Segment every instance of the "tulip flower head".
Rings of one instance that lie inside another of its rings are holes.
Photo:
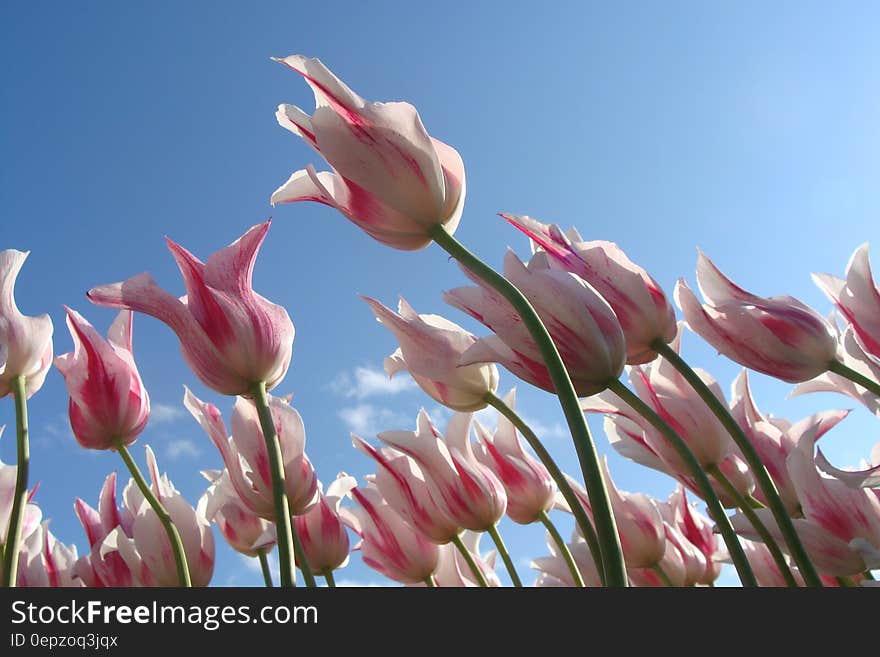
[[[682,278],[675,288],[675,298],[686,319],[688,326],[722,354],[744,366],[791,383],[798,383],[815,377],[828,370],[837,353],[837,344],[832,326],[816,312],[798,300],[788,296],[764,298],[752,294],[734,284],[704,255],[700,253],[697,266],[697,280],[706,304],[701,304]]]
[[[488,393],[494,393],[498,385],[498,371],[493,363],[480,363],[458,366],[461,356],[477,341],[475,337],[456,324],[437,315],[420,315],[401,297],[397,314],[373,299],[362,297],[371,307],[379,322],[394,333],[400,345],[399,349],[385,359],[384,368],[390,377],[402,370],[407,371],[426,393],[440,403],[456,411],[467,412],[477,411],[487,406],[486,397]]]
[[[324,573],[343,567],[347,564],[350,550],[350,544],[347,532],[340,516],[340,503],[357,484],[354,478],[342,473],[328,487],[325,494],[319,482],[319,501],[305,513],[294,518],[295,527],[310,567],[315,573]]]
[[[852,327],[857,341],[862,350],[873,357],[876,362],[880,362],[880,291],[874,282],[869,261],[869,244],[865,243],[854,252],[847,267],[845,280],[828,274],[813,274],[813,280],[836,306]]]
[[[206,386],[224,395],[248,394],[254,384],[264,382],[270,390],[284,378],[291,359],[294,327],[285,309],[257,294],[252,287],[252,274],[257,254],[269,228],[269,221],[253,227],[229,246],[215,253],[204,263],[174,241],[166,240],[183,277],[187,293],[181,300],[159,287],[148,273],[141,274],[122,282],[96,287],[88,292],[88,298],[95,304],[143,312],[167,324],[177,334],[184,358],[193,371]]]
[[[0,252],[0,399],[10,394],[13,379],[19,376],[25,377],[25,394],[28,399],[41,388],[52,362],[53,348],[52,342],[53,326],[51,318],[46,314],[36,317],[25,316],[19,310],[14,297],[14,290],[17,277],[29,253],[10,249]]]
[[[554,266],[573,273],[591,285],[611,306],[619,321],[626,340],[627,365],[639,365],[653,360],[657,354],[650,345],[658,340],[668,344],[678,334],[674,310],[658,283],[643,269],[631,261],[615,243],[603,241],[584,241],[574,228],[567,235],[555,224],[545,224],[526,216],[502,214],[503,218],[524,233],[549,255]]]
[[[587,396],[604,390],[609,380],[618,378],[623,370],[626,357],[624,336],[613,310],[594,288],[574,274],[550,268],[546,253],[536,253],[526,267],[512,251],[508,251],[504,260],[504,274],[530,301],[556,345],[579,396]],[[465,273],[476,283],[478,287],[460,287],[443,294],[447,303],[465,312],[488,327],[495,334],[480,339],[463,354],[460,365],[484,362],[497,362],[525,381],[550,392],[554,391],[552,380],[535,341],[511,304],[492,288],[465,269]]]
[[[236,551],[247,556],[256,557],[259,549],[271,548],[275,540],[261,541],[269,528],[269,522],[255,514],[243,504],[232,486],[228,470],[221,471],[209,471],[201,473],[212,483],[199,502],[199,510],[207,520],[217,526],[221,534],[230,546]]]
[[[76,311],[66,308],[68,327],[74,342],[74,351],[57,357],[54,362],[65,380],[69,396],[69,418],[74,435],[81,446],[91,449],[112,449],[119,442],[127,446],[134,442],[146,425],[150,410],[149,398],[135,364],[132,349],[132,328],[133,312],[121,311],[110,328],[107,341]]]
[[[429,231],[439,225],[453,235],[461,217],[465,196],[465,173],[461,157],[452,147],[428,135],[415,108],[404,102],[377,103],[365,101],[338,78],[318,59],[292,55],[277,61],[303,76],[315,94],[316,108],[311,116],[296,106],[281,104],[276,114],[279,124],[301,138],[330,164],[334,171],[316,172],[312,166],[295,172],[271,197],[272,204],[313,201],[335,208],[379,242],[400,250],[418,250],[432,242]]]

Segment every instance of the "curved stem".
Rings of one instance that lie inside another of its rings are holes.
[[[452,542],[462,555],[480,586],[484,588],[488,588],[488,584],[482,571],[474,560],[473,556],[461,540],[460,536],[456,535],[452,540]]]
[[[567,545],[545,511],[540,512],[539,519],[545,527],[553,540],[566,563],[571,573],[574,583],[576,587],[584,587],[585,584],[581,575],[578,567]]]
[[[505,565],[514,587],[522,588],[523,584],[517,572],[504,542],[496,526],[492,526],[487,530],[494,543]]]
[[[516,427],[546,468],[556,484],[559,491],[567,503],[581,533],[586,542],[601,579],[604,583],[600,548],[594,528],[583,506],[563,473],[537,436],[515,411],[508,406],[503,400],[492,393],[488,393],[485,399],[489,405],[493,407]],[[584,586],[582,580],[580,586]]]
[[[430,230],[431,237],[456,260],[492,287],[508,301],[520,316],[539,349],[551,379],[571,433],[589,497],[600,547],[606,586],[627,587],[628,581],[619,536],[612,511],[606,485],[602,476],[595,444],[592,439],[575,391],[555,344],[531,304],[521,292],[503,276],[484,263],[447,232],[444,227],[437,225]]]
[[[731,497],[752,525],[758,534],[770,553],[788,587],[798,587],[798,583],[791,572],[787,562],[781,550],[766,526],[757,515],[747,498],[743,496],[717,466],[707,468],[708,473],[720,484],[730,498]]]
[[[829,365],[829,371],[839,375],[871,392],[876,396],[880,397],[880,383],[876,382],[838,361],[832,361]]]
[[[674,585],[662,567],[659,562],[650,567],[658,576],[661,581],[665,587],[674,587]]]
[[[765,505],[755,498],[754,498],[752,494],[746,494],[743,499],[750,505],[752,509],[759,509],[766,508]]]
[[[266,550],[263,548],[259,548],[257,553],[265,586],[269,588],[273,587],[272,578],[268,562]]]
[[[701,496],[707,505],[710,515],[718,527],[743,586],[748,587],[759,586],[742,546],[709,479],[691,450],[677,432],[633,392],[617,379],[608,383],[608,388],[649,422],[668,442],[687,468]]]
[[[336,586],[335,579],[332,570],[328,568],[322,573],[326,581],[328,588],[335,588]]]
[[[317,584],[310,566],[299,536],[296,529],[295,523],[291,521],[291,534],[295,557],[295,562],[303,574],[303,578],[307,588],[316,588]]]
[[[818,574],[799,538],[775,485],[759,455],[725,405],[712,392],[675,350],[661,340],[656,340],[650,346],[669,361],[673,366],[688,382],[706,404],[729,433],[740,450],[765,498],[789,549],[789,551],[807,586],[823,586]]]
[[[272,485],[280,574],[280,587],[295,587],[294,576],[295,561],[293,550],[292,523],[286,489],[281,450],[270,408],[264,381],[251,385],[251,392],[259,417],[267,450]]]
[[[187,558],[179,532],[165,507],[152,491],[126,447],[121,440],[117,440],[114,446],[125,464],[137,486],[161,522],[169,539],[175,561],[180,587],[192,587],[191,580],[187,562]]]
[[[429,576],[425,578],[424,582],[427,588],[434,588],[438,587],[434,580],[433,576]]]
[[[16,476],[12,509],[10,513],[7,534],[4,541],[3,564],[3,586],[11,588],[16,586],[23,517],[27,502],[27,489],[29,473],[29,445],[25,377],[20,375],[13,378],[10,384],[13,392],[16,416],[16,435],[17,457]]]

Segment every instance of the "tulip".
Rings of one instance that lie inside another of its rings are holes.
[[[119,508],[116,499],[116,473],[112,473],[106,477],[100,493],[98,510],[94,509],[81,499],[77,497],[74,503],[74,510],[85,531],[89,545],[89,553],[82,556],[74,566],[74,572],[88,587],[129,587],[135,584],[131,569],[119,553],[115,551],[103,552],[102,547],[107,536],[118,527],[129,537],[132,532],[133,516],[127,507]]]
[[[274,543],[274,539],[264,544],[261,540],[269,527],[269,523],[255,514],[243,504],[232,486],[228,470],[201,473],[212,483],[199,502],[199,510],[208,522],[215,524],[226,541],[235,551],[250,557],[256,557],[259,552]]]
[[[71,426],[78,443],[85,448],[102,450],[115,448],[119,442],[127,446],[134,442],[146,425],[150,410],[149,398],[135,364],[132,349],[132,326],[133,314],[129,311],[121,311],[108,331],[108,340],[104,340],[86,320],[76,311],[66,308],[68,327],[74,342],[74,351],[56,357],[55,363],[65,380],[70,397],[69,412]]]
[[[366,101],[351,90],[318,60],[293,55],[277,61],[302,75],[314,92],[317,107],[311,116],[296,106],[281,104],[276,114],[279,124],[301,138],[329,163],[334,171],[317,173],[312,166],[295,172],[271,197],[272,204],[302,201],[314,201],[333,207],[379,242],[401,250],[420,250],[432,241],[428,231],[435,226],[442,226],[453,235],[461,217],[465,196],[465,173],[461,157],[453,148],[428,135],[415,108],[406,102],[374,103]]]
[[[432,423],[423,408],[419,413],[416,431],[388,431],[380,433],[378,437],[381,441],[412,458],[422,471],[428,493],[437,505],[441,506],[458,527],[475,531],[487,531],[494,527],[506,511],[507,499],[503,485],[493,473],[476,459],[469,440],[472,415],[456,413],[449,422],[444,439]]]
[[[846,395],[854,399],[863,405],[876,416],[880,418],[880,397],[861,386],[839,374],[828,371],[815,378],[797,385],[792,393],[793,396],[815,392],[833,392]],[[880,380],[880,362],[865,353],[859,344],[852,326],[848,326],[842,334],[838,336],[839,347],[838,352],[838,357],[841,363],[848,368],[869,379],[876,381]]]
[[[171,240],[166,240],[184,278],[187,294],[180,300],[158,286],[149,274],[144,273],[119,283],[95,287],[87,293],[94,304],[143,312],[167,324],[177,334],[184,358],[193,371],[206,386],[224,395],[249,394],[254,384],[264,382],[269,390],[282,380],[289,366],[294,336],[294,327],[286,311],[256,293],[252,287],[252,274],[257,254],[269,228],[269,221],[253,227],[229,246],[215,253],[204,264],[185,249]]]
[[[342,500],[356,485],[355,479],[342,473],[330,484],[325,495],[319,483],[319,501],[307,512],[294,518],[296,530],[302,543],[304,553],[311,569],[315,572],[324,574],[347,565],[350,548],[348,535],[340,517],[340,505]]]
[[[775,418],[771,421],[759,411],[753,399],[749,385],[747,371],[744,370],[732,384],[731,412],[760,456],[774,482],[779,493],[790,515],[800,515],[800,505],[794,484],[789,475],[786,463],[789,456],[807,435],[814,443],[847,416],[849,411],[842,410],[821,412],[808,417],[794,424]],[[768,503],[762,490],[755,490],[755,497],[763,503]]]
[[[357,449],[375,460],[379,468],[374,476],[367,479],[372,482],[388,504],[411,526],[421,534],[438,544],[450,543],[462,530],[455,520],[451,518],[441,499],[437,499],[429,492],[426,482],[426,477],[419,465],[411,458],[398,450],[388,447],[377,448],[370,445],[361,438],[352,433],[352,442]]]
[[[654,500],[645,494],[620,491],[615,485],[608,470],[607,461],[603,456],[600,462],[604,479],[607,483],[612,508],[620,536],[620,540],[628,572],[632,569],[652,568],[658,565],[663,558],[666,551],[666,538],[663,520]],[[569,480],[575,493],[588,513],[592,513],[588,497],[582,486],[576,482]]]
[[[576,586],[570,569],[554,540],[548,534],[546,542],[551,556],[534,558],[530,563],[530,567],[537,570],[540,574],[535,586],[561,586],[572,587]],[[593,587],[602,587],[602,581],[586,542],[576,531],[570,543],[565,544],[573,558],[586,586]]]
[[[687,541],[695,547],[705,557],[705,570],[695,581],[699,584],[709,585],[719,577],[721,570],[721,563],[728,555],[718,535],[713,531],[714,523],[695,509],[693,505],[688,503],[685,489],[680,485],[670,496],[667,505],[669,512],[668,522],[678,529]]]
[[[626,357],[623,333],[611,307],[590,285],[575,275],[550,268],[546,254],[536,254],[526,267],[511,250],[505,256],[504,274],[532,304],[556,344],[577,393],[584,397],[603,391],[609,380],[616,379],[622,372]],[[444,298],[451,305],[464,311],[488,327],[495,334],[480,339],[463,354],[459,364],[464,365],[481,362],[498,362],[523,380],[550,392],[554,392],[554,386],[537,344],[513,307],[492,288],[465,270],[478,287],[460,287],[445,293]]]
[[[48,528],[48,520],[36,529],[23,543],[19,558],[17,587],[82,587],[85,583],[76,576],[74,567],[78,559],[76,545],[68,546],[60,542]]]
[[[786,296],[764,298],[756,296],[735,285],[704,255],[700,253],[697,266],[697,278],[700,289],[707,303],[702,305],[684,281],[680,279],[675,290],[676,301],[684,314],[689,327],[725,356],[744,366],[791,383],[806,381],[828,370],[837,353],[837,345],[831,325],[815,311],[796,299]]]
[[[447,544],[439,547],[439,556],[438,565],[433,577],[436,586],[467,588],[480,587],[481,583],[477,581],[470,567],[459,550],[453,544]],[[495,571],[495,564],[496,552],[492,551],[485,555],[480,555],[479,544],[482,534],[476,532],[464,531],[461,536],[462,543],[486,581],[492,587],[500,587],[501,583]]]
[[[437,568],[439,556],[437,545],[413,530],[395,510],[385,502],[375,485],[371,482],[364,487],[356,487],[349,492],[359,506],[352,508],[343,508],[341,512],[343,521],[362,538],[362,555],[364,563],[391,579],[406,584],[412,584],[426,581]]]
[[[663,555],[659,562],[653,567],[635,568],[628,568],[628,573],[631,585],[637,587],[682,587],[688,585],[688,567],[685,556],[673,540],[669,539],[670,533],[679,537],[675,530],[664,524],[664,533],[667,538]],[[688,546],[688,552],[698,559],[695,548]],[[691,574],[695,574],[696,568],[691,565]],[[697,567],[702,567],[704,562],[697,565]],[[686,545],[686,541],[681,541],[682,545]]]
[[[28,399],[41,388],[52,362],[53,348],[52,342],[53,326],[51,319],[47,314],[36,317],[25,316],[18,309],[14,296],[14,289],[17,277],[29,253],[10,249],[0,252],[0,399],[12,393],[12,380],[20,376],[24,377],[25,394]]]
[[[643,269],[631,261],[615,243],[603,241],[584,241],[574,228],[566,235],[556,224],[545,224],[525,216],[502,214],[503,218],[528,236],[550,256],[555,266],[574,274],[590,284],[610,305],[619,320],[626,342],[627,364],[636,365],[652,361],[657,355],[651,344],[658,340],[669,344],[677,334],[674,310],[657,282]]]
[[[553,506],[557,490],[555,483],[544,465],[526,452],[517,436],[516,429],[511,421],[499,415],[495,432],[491,433],[476,421],[475,425],[476,433],[479,441],[475,447],[475,455],[478,460],[490,469],[503,484],[507,497],[507,515],[518,524],[530,524],[539,520],[543,514],[549,511]],[[515,389],[504,398],[504,403],[512,410],[515,406]]]
[[[857,341],[862,350],[880,362],[880,292],[874,282],[871,272],[867,242],[854,251],[847,267],[845,280],[826,274],[813,274],[813,280],[842,313],[852,327]]]
[[[475,337],[456,324],[437,315],[419,315],[401,296],[397,314],[374,299],[362,297],[371,307],[379,322],[394,333],[401,346],[392,355],[385,359],[384,366],[389,377],[402,370],[408,371],[423,390],[436,401],[456,411],[471,412],[485,408],[487,395],[496,391],[498,384],[498,371],[494,365],[477,363],[459,367],[458,363],[463,353],[477,341]]]
[[[863,572],[867,567],[868,552],[860,542],[875,550],[880,549],[880,499],[872,490],[850,488],[846,483],[820,475],[812,457],[812,436],[805,436],[798,447],[787,457],[787,466],[805,517],[793,521],[804,547],[820,573],[826,576],[849,576]],[[737,514],[732,520],[735,528],[747,539],[756,539],[752,531],[741,515]],[[757,509],[756,512],[776,539],[780,532],[766,509]]]
[[[105,558],[110,552],[118,552],[129,568],[136,584],[144,586],[178,586],[180,582],[171,544],[162,522],[136,485],[131,479],[123,492],[124,505],[131,518],[130,534],[121,524],[113,529],[103,540],[100,550],[100,556]],[[214,541],[209,522],[204,515],[204,507],[197,510],[190,506],[165,475],[160,476],[155,457],[151,449],[146,446],[147,460],[152,483],[151,491],[168,512],[181,537],[193,586],[207,586],[212,576],[214,567]]]
[[[219,410],[211,404],[203,402],[185,389],[184,405],[201,425],[221,455],[233,488],[245,507],[258,516],[271,521],[275,521],[275,510],[267,450],[256,408],[251,400],[240,397],[235,402],[232,418],[232,436],[229,437]],[[269,406],[279,439],[285,476],[286,491],[291,514],[298,515],[306,512],[317,500],[317,482],[314,470],[305,452],[305,431],[301,415],[285,401],[276,397],[270,397]]]

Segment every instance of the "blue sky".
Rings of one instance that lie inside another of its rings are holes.
[[[84,291],[146,270],[176,294],[183,289],[163,234],[204,258],[268,216],[275,218],[255,271],[255,289],[288,309],[297,329],[292,366],[278,393],[292,393],[307,426],[308,451],[325,483],[342,470],[362,477],[371,464],[350,446],[348,431],[412,428],[419,405],[437,406],[411,385],[383,386],[371,374],[396,345],[355,293],[369,294],[391,305],[401,293],[421,312],[439,312],[481,334],[484,330],[442,303],[441,291],[464,283],[461,274],[438,248],[403,254],[378,245],[328,208],[306,205],[270,208],[269,195],[295,168],[321,163],[305,145],[277,125],[272,114],[280,101],[313,108],[311,92],[299,77],[268,59],[294,53],[316,56],[370,100],[407,100],[417,107],[428,130],[463,154],[469,195],[458,237],[497,267],[508,245],[526,256],[526,241],[495,215],[502,210],[578,227],[587,239],[613,239],[669,291],[680,275],[692,282],[698,245],[737,282],[761,295],[793,294],[826,313],[831,307],[809,280],[810,271],[841,273],[854,248],[877,237],[880,83],[875,29],[880,12],[872,3],[613,3],[571,2],[534,10],[534,3],[290,2],[86,3],[4,2],[0,8],[0,55],[3,59],[0,202],[4,217],[0,247],[32,250],[16,288],[19,305],[26,314],[51,313],[57,354],[71,350],[61,304],[74,306],[104,332],[114,313],[88,304]],[[138,443],[150,443],[175,484],[193,504],[205,488],[197,470],[219,466],[220,458],[181,404],[184,383],[228,413],[232,404],[206,391],[182,363],[174,334],[155,320],[135,319],[135,353],[154,404],[153,419]],[[63,380],[55,370],[31,404],[33,481],[42,481],[38,499],[59,538],[84,548],[86,539],[71,509],[75,495],[94,503],[105,474],[122,466],[115,454],[82,451],[69,433]],[[848,398],[822,395],[786,400],[790,387],[755,374],[752,380],[762,409],[795,420],[817,410],[854,407]],[[554,398],[520,383],[521,412],[542,425],[548,446],[571,471],[577,470]],[[822,442],[839,465],[855,464],[878,438],[875,419],[860,407]],[[610,454],[611,469],[619,487],[663,496],[672,491],[672,481]],[[502,528],[518,563],[544,553],[542,529],[504,523]],[[686,334],[684,355],[714,373],[726,390],[738,369]],[[216,585],[256,584],[260,577],[228,549],[219,546]],[[356,559],[340,579],[363,583],[382,581]],[[0,423],[14,424],[12,401],[0,399]],[[14,441],[0,440],[0,459],[14,462]],[[601,452],[609,453],[600,422],[593,422]],[[502,389],[518,384],[504,372]]]

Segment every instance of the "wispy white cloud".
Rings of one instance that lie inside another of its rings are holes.
[[[357,367],[352,371],[346,371],[339,374],[328,386],[331,391],[343,397],[361,400],[371,397],[390,396],[415,389],[417,386],[410,376],[405,373],[401,373],[390,379],[382,368],[369,367]]]
[[[570,434],[568,430],[564,425],[557,421],[549,424],[541,420],[525,415],[520,414],[523,420],[534,432],[541,440],[552,439],[559,439],[568,437]]]
[[[406,428],[415,426],[415,416],[410,417],[397,411],[367,403],[363,403],[355,406],[342,408],[338,413],[339,417],[351,432],[367,437],[372,436],[382,431]]]
[[[150,416],[151,423],[156,424],[173,422],[185,416],[185,412],[181,407],[174,405],[159,403],[151,403]]]
[[[189,439],[176,439],[167,443],[164,451],[171,460],[176,460],[184,456],[195,457],[201,455],[201,448],[193,441]]]

